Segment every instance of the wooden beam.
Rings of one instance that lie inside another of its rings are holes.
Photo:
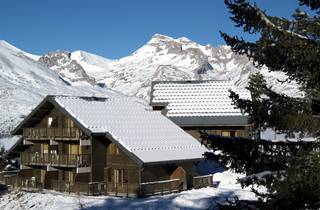
[[[48,173],[50,171],[58,171],[58,169],[53,167],[49,165],[47,165],[47,169]]]
[[[50,145],[54,146],[52,145],[58,145],[58,142],[54,140],[50,139]]]
[[[23,141],[23,145],[33,145],[34,143],[25,139]]]

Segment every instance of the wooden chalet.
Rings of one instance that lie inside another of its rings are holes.
[[[110,98],[59,96],[47,96],[14,130],[12,134],[22,136],[21,140],[9,151],[20,155],[21,169],[18,175],[6,180],[7,184],[14,186],[38,189],[43,188],[61,191],[94,194],[103,194],[133,196],[138,196],[183,190],[192,187],[205,186],[211,182],[209,177],[197,177],[196,163],[202,158],[203,153],[207,151],[198,141],[161,114],[153,111],[133,99],[127,98]]]
[[[150,103],[154,110],[161,111],[163,115],[164,115],[194,137],[200,140],[200,135],[199,130],[203,130],[210,134],[234,137],[249,137],[251,126],[248,122],[248,117],[242,114],[240,110],[236,108],[229,96],[230,94],[229,90],[232,90],[236,92],[243,98],[250,98],[250,93],[245,90],[240,91],[235,87],[231,81],[217,80],[208,80],[206,81],[156,81],[152,83]]]

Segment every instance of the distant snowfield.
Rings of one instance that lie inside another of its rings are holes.
[[[118,198],[106,196],[83,196],[71,195],[49,191],[45,191],[42,193],[32,193],[17,191],[5,194],[0,197],[0,209],[7,210],[18,210],[25,209],[40,210],[44,209],[49,210],[60,210],[83,209],[91,210],[106,209],[113,209],[154,210],[187,209],[207,209],[215,206],[216,202],[225,202],[227,198],[231,199],[236,196],[240,199],[255,200],[256,198],[249,188],[242,189],[240,185],[235,182],[238,177],[242,177],[244,176],[227,171],[219,173],[215,173],[213,180],[221,182],[218,188],[207,187],[207,188],[189,190],[184,192],[160,196],[154,196],[146,198]]]

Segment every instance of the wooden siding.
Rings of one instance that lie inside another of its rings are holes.
[[[51,188],[51,180],[59,180],[72,183],[76,182],[90,182],[91,173],[86,173],[76,174],[76,168],[90,167],[92,162],[91,151],[91,146],[80,146],[80,139],[88,139],[80,130],[71,119],[62,114],[55,107],[46,115],[33,127],[23,129],[24,139],[27,139],[35,143],[20,153],[21,163],[22,165],[31,167],[32,174],[20,172],[19,176],[27,178],[35,177],[39,182],[43,183],[46,188]],[[103,171],[105,163],[101,168],[100,176],[103,178]],[[49,140],[55,140],[54,144],[51,146]],[[95,155],[95,161],[92,163],[99,163],[98,159]],[[104,158],[103,154],[100,158]]]
[[[115,145],[109,144],[107,148],[107,152],[106,159],[107,157],[107,162],[105,170],[105,179],[107,183],[107,189],[108,193],[121,194],[139,194],[140,184],[140,167],[132,160],[119,149],[115,149]],[[123,170],[122,181],[116,180],[118,178],[116,170]]]
[[[106,165],[107,144],[107,142],[105,138],[101,138],[96,137],[92,138],[91,147],[92,161],[91,166],[92,164],[91,181],[92,182],[103,182],[104,180],[104,168]]]
[[[141,182],[150,182],[157,181],[166,180],[170,179],[170,176],[172,173],[176,168],[177,167],[173,164],[158,164],[160,165],[155,165],[145,166],[143,169],[141,176]]]
[[[201,140],[199,130],[207,132],[208,134],[215,135],[227,136],[242,137],[247,137],[250,135],[250,131],[246,128],[241,129],[237,128],[231,128],[225,127],[227,128],[215,128],[209,129],[203,128],[185,129],[185,131],[195,138],[199,140]]]
[[[32,127],[23,128],[23,135],[25,139],[32,140],[51,140],[49,139],[58,140],[78,140],[81,138],[85,139],[87,138],[81,130],[77,127],[73,121],[55,108],[53,108],[50,112],[41,119],[39,123]]]
[[[198,175],[197,172],[196,166],[194,162],[183,162],[181,163],[171,164],[153,165],[144,167],[144,168],[141,175],[142,181],[143,182],[150,182],[168,180],[172,179],[179,178],[182,183],[184,189],[192,187],[192,182],[193,177]],[[182,173],[182,169],[186,173],[184,174]]]

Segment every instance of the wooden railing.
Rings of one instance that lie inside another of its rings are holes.
[[[60,140],[67,139],[78,139],[81,137],[82,133],[80,129],[76,128],[23,128],[23,134],[24,138],[29,139],[35,140],[38,139],[62,139]]]
[[[116,196],[125,196],[127,197],[132,196],[136,196],[138,195],[140,190],[139,188],[139,184],[137,183],[128,183],[130,182],[121,183],[107,182],[106,189],[107,193],[109,194],[113,194]]]
[[[75,182],[73,183],[68,181],[62,180],[51,180],[51,188],[54,190],[62,192],[75,193],[79,194],[94,195],[100,195],[105,194],[106,190],[105,185],[105,183],[101,182],[91,182],[87,183],[81,182]]]
[[[30,153],[22,152],[20,158],[21,156],[21,163],[25,165],[46,165],[48,164],[52,166],[74,167],[86,167],[90,166],[91,161],[90,158],[91,158],[89,154],[76,155],[70,154],[57,154],[37,153]]]
[[[140,186],[140,196],[144,196],[158,194],[163,194],[167,193],[178,192],[182,190],[183,184],[180,180],[181,179],[172,179],[168,180],[160,181],[141,183]]]
[[[6,185],[12,188],[16,188],[33,189],[43,189],[44,186],[43,183],[39,182],[36,180],[32,178],[27,178],[16,176],[13,176],[9,177],[5,177],[4,179],[5,185]]]
[[[200,188],[204,187],[213,186],[213,175],[204,175],[206,176],[201,176],[193,177],[193,187],[196,188]]]

